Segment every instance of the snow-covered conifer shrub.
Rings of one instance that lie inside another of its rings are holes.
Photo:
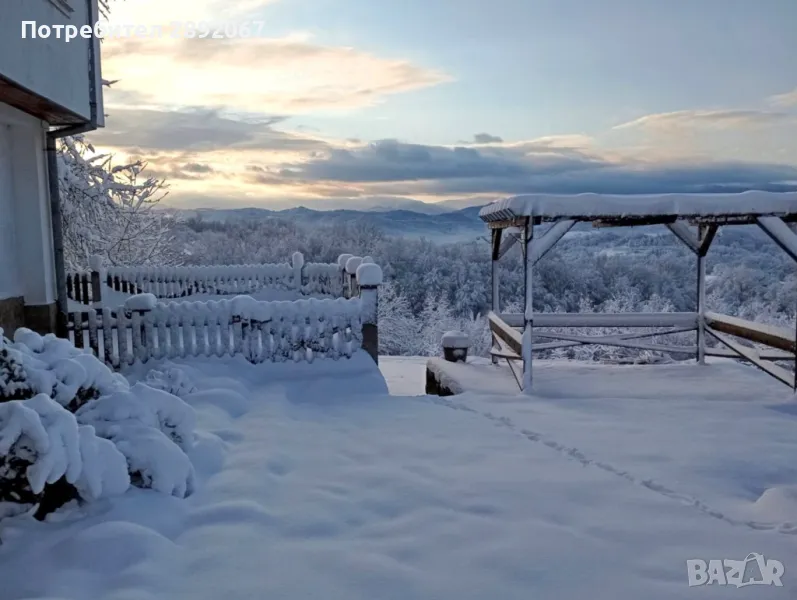
[[[73,499],[88,501],[125,492],[131,484],[182,497],[192,493],[194,485],[194,469],[186,453],[194,444],[195,416],[190,406],[168,391],[140,383],[133,386],[89,353],[77,349],[69,342],[51,335],[41,336],[27,329],[17,330],[13,342],[4,337],[0,328],[0,517],[38,506],[36,517],[41,518]],[[152,382],[186,392],[194,387],[182,374],[162,377],[168,385],[153,376]]]

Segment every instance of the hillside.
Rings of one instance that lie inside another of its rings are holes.
[[[182,210],[178,214],[185,219],[200,219],[205,222],[228,223],[250,222],[271,219],[285,220],[298,225],[313,226],[352,225],[363,224],[374,227],[386,234],[417,239],[426,238],[448,242],[474,239],[485,234],[486,228],[478,217],[479,207],[472,207],[435,214],[424,213],[413,210],[370,210],[366,211],[352,210],[337,210],[323,211],[300,207],[277,211],[259,208]]]

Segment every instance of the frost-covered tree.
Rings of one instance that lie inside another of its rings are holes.
[[[173,232],[174,220],[170,213],[158,209],[157,205],[165,195],[165,182],[152,178],[141,178],[146,164],[140,161],[114,165],[113,155],[97,153],[93,146],[80,137],[62,139],[59,145],[58,166],[65,260],[67,270],[85,269],[91,255],[103,256],[107,264],[123,266],[170,265],[179,264],[182,254],[176,245]]]

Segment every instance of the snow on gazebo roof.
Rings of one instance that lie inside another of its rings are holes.
[[[760,216],[797,217],[797,192],[780,193],[755,191],[732,194],[671,194],[649,195],[609,195],[589,193],[574,195],[562,195],[540,194],[516,196],[496,201],[482,208],[478,216],[485,222],[507,221],[527,217],[539,217],[545,220],[564,218],[585,221],[638,221],[647,219],[676,218],[746,218],[750,220]]]

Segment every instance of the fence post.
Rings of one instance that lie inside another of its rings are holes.
[[[449,331],[443,335],[441,344],[443,348],[444,359],[449,362],[466,362],[470,341],[466,333],[455,331]]]
[[[293,276],[295,289],[301,292],[303,283],[302,278],[304,263],[304,259],[302,253],[297,251],[293,253],[292,258]]]
[[[132,296],[126,300],[122,310],[130,314],[130,319],[132,334],[132,353],[134,358],[144,363],[154,356],[153,327],[149,314],[157,305],[158,301],[155,295],[150,293],[145,293]],[[120,337],[127,334],[120,327],[118,333]]]
[[[358,268],[362,263],[362,257],[353,256],[347,260],[346,266],[346,270],[348,277],[349,292],[348,297],[354,297],[358,295],[356,274]]]
[[[356,276],[362,307],[362,347],[373,359],[379,365],[378,300],[378,288],[382,283],[383,277],[381,268],[377,265],[372,263],[367,263],[358,266],[356,270]]]
[[[349,286],[348,285],[349,278],[346,270],[346,266],[348,259],[352,257],[352,254],[347,253],[339,255],[337,262],[340,272],[341,281],[342,287],[342,292],[343,296],[347,298],[350,297],[348,293]]]
[[[101,256],[97,255],[91,255],[89,262],[91,273],[92,302],[95,308],[100,308],[102,305],[102,283],[104,279],[103,261]]]

